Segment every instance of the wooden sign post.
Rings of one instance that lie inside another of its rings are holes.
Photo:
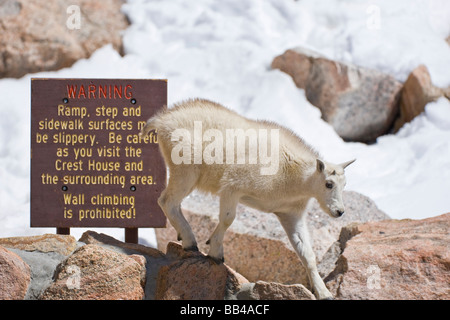
[[[166,218],[156,202],[165,185],[166,179],[166,168],[158,149],[156,133],[152,132],[145,138],[138,137],[140,130],[151,116],[167,104],[167,80],[96,79],[31,79],[31,227],[56,227],[58,233],[70,234],[70,227],[118,227],[125,228],[125,241],[137,243],[137,229],[145,227],[166,227]]]

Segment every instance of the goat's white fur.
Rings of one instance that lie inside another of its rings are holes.
[[[191,228],[182,214],[180,205],[183,199],[195,189],[215,194],[220,197],[220,205],[219,222],[209,241],[210,247],[209,256],[215,259],[223,259],[223,243],[224,233],[234,220],[236,213],[236,207],[239,202],[262,211],[275,213],[287,234],[292,245],[307,270],[310,282],[318,299],[333,298],[318,273],[314,253],[311,246],[305,218],[305,213],[309,200],[313,197],[317,199],[322,209],[333,217],[341,216],[344,211],[342,193],[345,183],[344,168],[355,160],[337,165],[320,160],[320,155],[290,130],[271,122],[249,120],[218,104],[206,100],[194,99],[179,103],[170,108],[166,108],[148,120],[140,135],[145,136],[152,130],[156,129],[159,147],[169,171],[169,180],[166,188],[158,199],[158,203],[182,240],[183,249],[197,249],[197,243]],[[171,152],[177,142],[170,138],[175,129],[182,128],[192,132],[194,121],[201,121],[204,130],[215,129],[223,132],[227,129],[279,129],[279,171],[273,175],[260,175],[260,164],[213,164],[174,164],[171,158]]]

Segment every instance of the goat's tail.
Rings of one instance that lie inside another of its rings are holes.
[[[163,106],[165,107],[159,112],[147,120],[147,122],[143,128],[141,130],[139,134],[140,137],[143,138],[147,136],[149,132],[156,129],[157,130],[159,126],[158,126],[161,114],[162,114],[167,110],[167,106]]]
[[[146,124],[145,125],[141,130],[139,134],[140,137],[143,138],[147,136],[150,131],[156,129],[154,125],[154,117],[153,117],[149,119],[148,119]]]

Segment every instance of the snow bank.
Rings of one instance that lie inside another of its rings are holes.
[[[450,33],[450,3],[446,1],[403,0],[399,1],[344,1],[238,0],[222,1],[208,0],[186,1],[182,0],[160,1],[129,0],[122,8],[129,16],[131,25],[124,34],[125,57],[121,57],[109,46],[100,49],[91,57],[63,70],[31,75],[35,77],[61,77],[168,78],[170,104],[191,97],[201,97],[215,100],[249,117],[274,120],[291,128],[322,153],[328,161],[340,162],[356,157],[358,161],[347,169],[347,189],[357,191],[371,197],[383,211],[394,218],[424,218],[450,211],[450,201],[447,196],[450,185],[450,102],[442,99],[427,106],[426,112],[404,127],[398,134],[381,137],[376,144],[345,143],[320,116],[320,111],[307,101],[302,90],[297,89],[290,77],[277,70],[269,69],[272,59],[287,49],[302,46],[321,52],[329,57],[384,71],[403,81],[418,64],[425,64],[430,71],[434,84],[441,86],[450,85],[450,48],[443,39]],[[0,206],[0,237],[43,233],[46,229],[29,229],[30,85],[31,74],[17,80],[0,79]],[[142,230],[140,234],[143,242],[154,243],[153,233]],[[122,229],[98,230],[123,239]],[[74,229],[71,234],[79,236],[84,229]]]

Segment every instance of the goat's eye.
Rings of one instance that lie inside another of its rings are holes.
[[[333,183],[329,182],[326,182],[325,186],[327,187],[325,188],[332,189],[333,187]]]

